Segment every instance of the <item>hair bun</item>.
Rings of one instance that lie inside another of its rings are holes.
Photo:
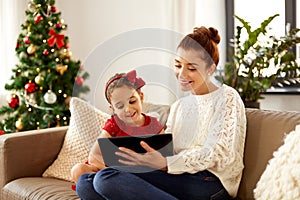
[[[219,44],[220,40],[221,39],[217,29],[216,29],[212,27],[210,27],[209,30],[211,34],[210,35],[211,38],[215,43]]]

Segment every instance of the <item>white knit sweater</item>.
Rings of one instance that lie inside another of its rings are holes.
[[[173,140],[175,155],[167,157],[168,169],[168,173],[173,174],[180,174],[185,172],[194,173],[204,170],[208,170],[218,177],[228,192],[232,197],[236,196],[242,174],[243,166],[243,157],[246,128],[246,120],[244,104],[236,90],[226,85],[222,85],[220,88],[208,94],[202,95],[190,95],[176,101],[171,107],[170,115],[168,119],[166,132],[171,132],[173,135]]]

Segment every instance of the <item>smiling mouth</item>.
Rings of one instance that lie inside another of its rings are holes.
[[[134,113],[130,115],[126,115],[126,117],[131,118],[135,116],[136,112],[134,112]]]
[[[180,81],[180,83],[179,81],[180,85],[185,86],[187,86],[191,84],[193,82],[191,81]]]

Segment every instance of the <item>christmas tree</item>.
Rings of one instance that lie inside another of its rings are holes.
[[[0,115],[4,115],[4,119],[0,124],[0,134],[29,130],[33,130],[59,126],[64,126],[69,124],[70,117],[69,104],[70,98],[89,91],[88,87],[84,85],[84,80],[88,77],[88,73],[84,71],[80,62],[72,59],[72,54],[69,48],[69,38],[62,33],[68,27],[61,18],[61,12],[58,12],[55,6],[55,0],[31,0],[28,4],[28,8],[25,12],[27,17],[25,23],[21,25],[22,30],[18,37],[16,47],[16,54],[19,60],[18,64],[12,70],[11,82],[5,85],[5,90],[12,92],[7,98],[7,105],[0,107]]]

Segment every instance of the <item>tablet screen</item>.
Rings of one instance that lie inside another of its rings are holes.
[[[112,166],[123,165],[117,161],[121,158],[114,154],[116,153],[114,152],[119,151],[117,147],[125,147],[131,149],[136,152],[139,153],[145,153],[146,151],[141,147],[140,143],[141,141],[145,141],[149,146],[155,149],[160,152],[163,156],[169,156],[173,155],[173,153],[172,134],[168,133],[164,134],[155,134],[151,135],[133,136],[114,137],[108,138],[98,138],[98,142],[100,146],[101,152],[106,166]]]

